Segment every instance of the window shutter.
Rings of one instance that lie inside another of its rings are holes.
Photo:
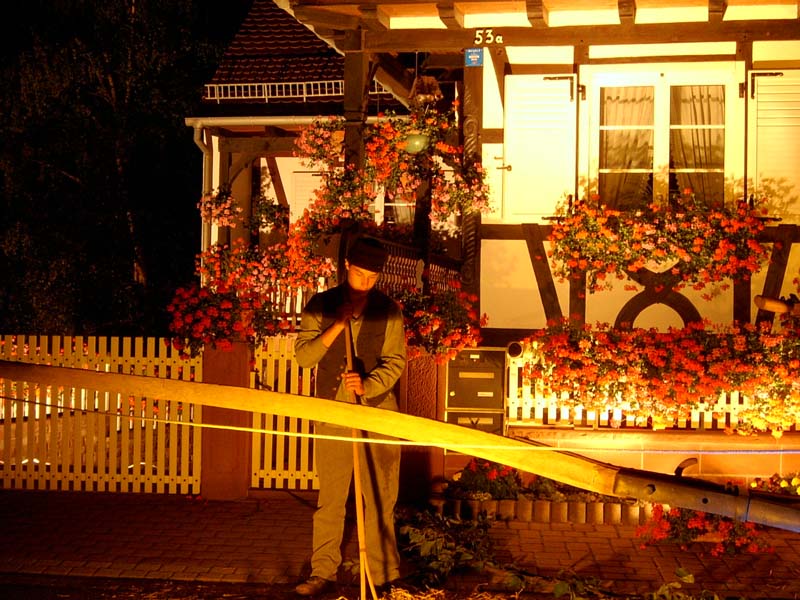
[[[554,76],[510,75],[505,78],[504,173],[503,192],[503,221],[508,223],[541,222],[543,217],[553,215],[557,204],[569,194],[575,194],[577,133],[576,118],[579,97],[575,77],[571,75]]]
[[[771,215],[782,217],[783,222],[800,223],[800,134],[800,70],[785,70],[780,72],[751,72],[750,77],[752,98],[750,109],[750,122],[751,151],[748,157],[748,173],[753,187],[748,189],[748,194],[755,194],[756,198],[766,197]]]

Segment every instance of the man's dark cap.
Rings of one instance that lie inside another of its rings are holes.
[[[388,256],[388,252],[380,241],[372,237],[362,236],[355,240],[348,250],[347,258],[350,265],[356,266],[372,272],[381,272]]]

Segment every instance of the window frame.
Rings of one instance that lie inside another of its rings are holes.
[[[588,198],[597,198],[600,172],[601,90],[606,87],[648,86],[654,87],[653,164],[653,200],[665,206],[669,198],[669,161],[671,124],[670,119],[670,90],[672,86],[691,85],[722,85],[725,90],[724,123],[722,128],[724,132],[724,202],[729,207],[741,193],[743,184],[745,141],[744,128],[744,100],[739,93],[739,83],[744,80],[744,65],[739,61],[720,62],[650,63],[645,64],[585,65],[580,70],[581,83],[586,88],[586,100],[583,107],[579,161],[581,172],[581,195]]]

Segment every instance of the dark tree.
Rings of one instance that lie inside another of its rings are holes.
[[[0,77],[0,223],[0,333],[157,335],[166,333],[164,309],[175,288],[193,277],[193,259],[199,248],[199,217],[195,207],[201,188],[201,159],[183,119],[197,112],[203,83],[210,78],[218,60],[248,8],[249,0],[229,3],[194,0],[53,0],[25,4],[28,11],[2,45],[3,67]]]

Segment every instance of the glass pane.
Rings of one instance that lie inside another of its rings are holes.
[[[676,130],[672,129],[670,133],[670,167],[674,169],[724,169],[724,129],[684,129]]]
[[[695,200],[698,204],[711,207],[722,207],[724,200],[724,173],[676,173],[670,175],[670,183],[669,190],[670,198],[677,198],[687,191],[694,195]]]
[[[628,86],[624,87],[601,87],[601,101],[600,112],[601,126],[652,126],[654,122],[654,88],[650,86]]]
[[[706,86],[700,85],[698,86],[672,86],[670,90],[670,121],[671,125],[724,125],[725,90],[723,85]]]
[[[652,182],[653,178],[652,173],[599,173],[598,189],[601,203],[612,209],[621,210],[632,210],[647,207],[653,200]]]
[[[600,130],[600,169],[653,169],[653,129],[639,130]]]
[[[415,206],[407,203],[401,203],[393,204],[387,203],[384,207],[385,213],[384,222],[398,225],[405,224],[413,224],[415,211]]]

